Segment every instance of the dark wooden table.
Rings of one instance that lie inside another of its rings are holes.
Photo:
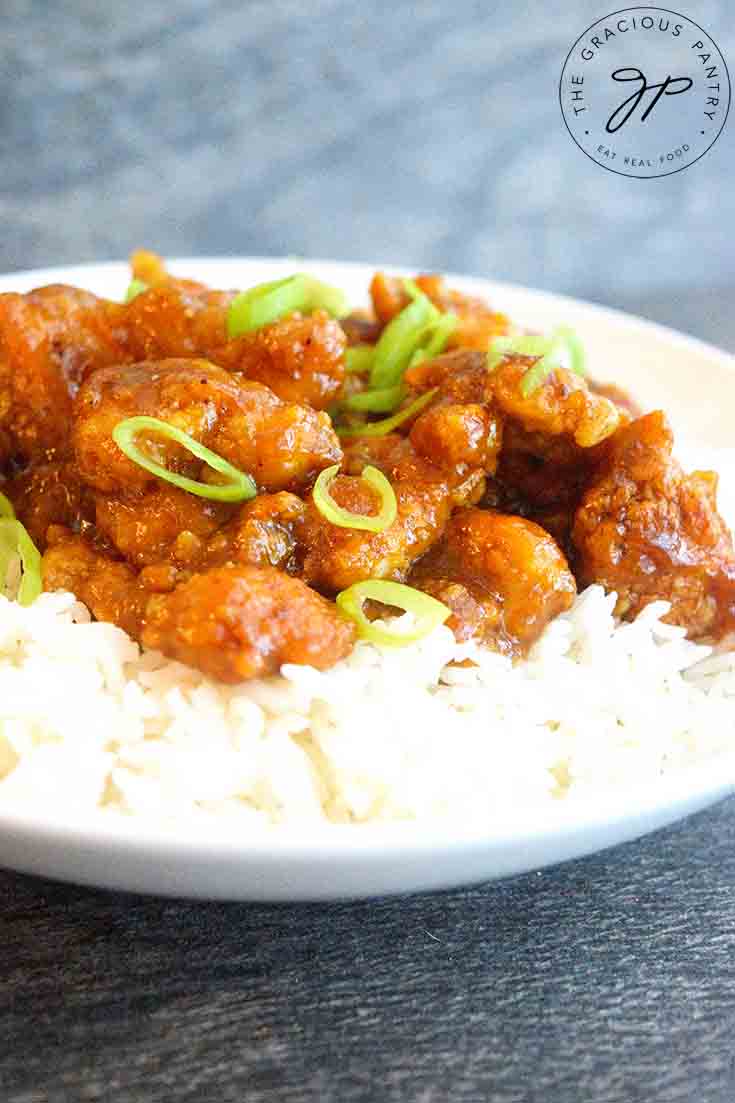
[[[0,873],[2,927],[0,931],[0,1099],[5,1103],[243,1103],[497,1101],[512,1103],[733,1103],[735,1089],[735,798],[655,836],[546,872],[448,894],[335,905],[261,906],[172,902],[90,891]]]

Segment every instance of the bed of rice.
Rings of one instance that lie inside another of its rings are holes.
[[[113,625],[90,622],[89,612],[68,593],[44,594],[28,609],[0,598],[0,809],[40,809],[44,815],[123,814],[154,818],[228,817],[242,833],[269,824],[306,825],[447,817],[467,823],[495,823],[517,809],[641,781],[735,748],[735,658],[686,641],[683,631],[660,623],[667,605],[653,604],[632,624],[618,625],[612,616],[615,598],[594,585],[580,595],[570,612],[552,623],[526,662],[517,665],[474,644],[458,645],[444,626],[421,642],[402,649],[383,649],[361,642],[349,658],[327,673],[288,665],[277,678],[226,688],[154,653],[141,653],[133,641]]]

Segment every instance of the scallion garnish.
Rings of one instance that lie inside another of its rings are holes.
[[[359,392],[349,396],[343,401],[343,406],[349,410],[376,413],[389,413],[395,410],[405,396],[405,388],[401,383],[393,387],[384,388]]]
[[[12,503],[4,494],[0,493],[0,518],[13,520],[16,516],[14,508]]]
[[[128,304],[134,300],[138,295],[148,290],[149,286],[147,283],[139,279],[133,278],[129,284],[124,299],[124,303]]]
[[[502,336],[496,337],[491,343],[487,358],[488,371],[494,371],[504,358],[517,356],[539,357],[538,361],[522,376],[520,388],[523,397],[527,398],[539,387],[550,373],[560,367],[567,368],[582,376],[585,374],[585,358],[583,346],[575,333],[567,327],[559,327],[548,337],[534,335]]]
[[[405,281],[404,285],[412,300],[405,308],[390,321],[383,331],[375,347],[374,359],[370,377],[371,388],[383,388],[396,385],[400,382],[413,354],[427,336],[430,327],[440,316],[436,306],[410,281]]]
[[[409,367],[438,356],[444,351],[449,340],[459,324],[459,320],[457,316],[451,313],[447,313],[440,316],[430,329],[428,339],[425,344],[414,352],[409,363]]]
[[[135,416],[117,423],[112,432],[113,439],[124,454],[132,461],[155,476],[197,496],[217,501],[234,502],[249,500],[257,495],[257,486],[252,478],[178,428],[156,418],[145,416]],[[135,443],[136,436],[142,432],[151,432],[177,443],[214,470],[228,479],[226,484],[210,484],[194,480],[169,470],[146,455]]]
[[[375,643],[391,646],[403,646],[423,638],[448,619],[452,611],[441,602],[431,596],[404,584],[385,580],[366,580],[355,584],[337,595],[336,602],[343,614],[356,623],[360,637]],[[414,615],[414,625],[406,630],[391,626],[392,622],[380,625],[368,620],[363,609],[365,600],[374,600],[386,605],[396,607]]]
[[[344,438],[355,437],[377,437],[387,435],[404,422],[413,417],[429,404],[436,394],[439,388],[434,388],[421,395],[411,403],[390,417],[358,426],[343,427],[335,425],[335,430],[339,436]]]
[[[389,481],[381,471],[369,465],[363,469],[361,477],[380,497],[380,508],[378,513],[373,515],[357,514],[342,507],[331,497],[330,486],[339,473],[339,463],[321,472],[315,483],[312,498],[315,506],[326,519],[336,526],[379,533],[389,527],[396,518],[397,504],[395,493]]]
[[[308,312],[321,308],[338,318],[349,312],[349,301],[340,290],[304,274],[295,274],[286,278],[257,285],[236,296],[229,305],[227,317],[227,332],[230,339],[266,326],[295,311]]]
[[[552,350],[554,343],[551,338],[534,335],[521,335],[517,336],[498,336],[492,340],[487,357],[487,369],[493,372],[505,357],[520,356],[546,356]]]
[[[348,374],[362,374],[370,371],[374,360],[375,347],[371,345],[357,345],[347,349],[345,353],[345,369]]]
[[[0,523],[0,592],[10,600],[17,600],[21,605],[28,606],[38,597],[42,589],[41,556],[24,526],[16,519],[4,515]]]
[[[564,342],[568,355],[568,365],[571,370],[577,374],[584,377],[586,374],[586,356],[583,344],[577,334],[569,327],[563,326],[557,328],[552,335],[555,338]]]

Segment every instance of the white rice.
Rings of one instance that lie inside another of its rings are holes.
[[[241,833],[275,823],[297,827],[410,819],[492,824],[525,805],[533,807],[653,778],[726,751],[735,752],[735,658],[686,641],[683,631],[660,623],[667,604],[651,604],[634,624],[618,625],[612,615],[615,597],[593,585],[578,598],[570,612],[552,623],[526,662],[513,667],[508,660],[474,644],[458,645],[444,626],[418,644],[391,650],[360,642],[349,658],[323,674],[309,667],[285,666],[280,677],[227,688],[155,653],[143,653],[118,627],[94,622],[70,593],[44,594],[28,609],[0,598],[0,810],[43,811],[44,816],[133,815],[161,821],[226,816]],[[450,665],[469,658],[474,666]]]

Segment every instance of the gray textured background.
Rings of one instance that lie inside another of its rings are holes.
[[[571,141],[561,119],[557,96],[559,74],[568,49],[587,25],[616,7],[612,0],[528,0],[521,2],[349,0],[256,0],[150,0],[134,7],[106,0],[3,0],[0,52],[4,80],[0,108],[0,269],[118,257],[142,242],[170,254],[254,252],[402,262],[486,274],[632,307],[651,301],[654,315],[677,317],[695,302],[693,326],[706,331],[729,322],[721,304],[735,284],[735,190],[731,185],[735,132],[731,120],[713,150],[698,164],[672,177],[643,182],[609,174],[588,161]],[[731,0],[686,0],[682,9],[711,33],[727,56],[735,60],[735,27]]]

